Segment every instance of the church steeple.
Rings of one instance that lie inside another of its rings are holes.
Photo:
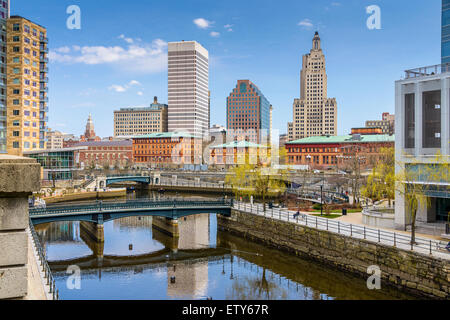
[[[85,135],[86,139],[90,139],[95,138],[94,124],[93,123],[91,114],[90,113],[87,121]]]
[[[317,31],[316,30],[313,40],[313,50],[321,50],[321,40],[319,36],[319,32]]]

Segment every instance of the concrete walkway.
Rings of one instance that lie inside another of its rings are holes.
[[[342,216],[338,218],[333,219],[333,220],[348,223],[355,225],[365,226],[363,222],[363,216],[362,212],[359,212],[355,213],[347,213],[347,215],[346,216]],[[428,234],[416,233],[416,236],[429,239],[446,241],[447,240],[443,238],[438,236],[430,235]],[[394,232],[401,234],[404,234],[409,236],[412,234],[408,231],[401,231],[389,228],[376,227],[372,227],[379,229]],[[302,213],[310,215],[317,214],[317,212],[302,212]],[[371,225],[366,227],[371,227],[372,229]]]
[[[450,260],[450,254],[445,248],[447,242],[422,237],[418,235],[416,237],[416,244],[411,248],[409,233],[395,230],[388,230],[379,228],[369,227],[351,222],[345,222],[334,219],[329,219],[310,215],[312,214],[302,214],[298,217],[294,218],[295,211],[289,211],[286,209],[268,209],[264,213],[262,204],[253,204],[238,202],[234,202],[234,209],[278,220],[294,223],[312,228],[336,233],[353,238],[360,239],[389,246],[393,246],[403,250],[418,252],[419,253],[447,260]]]

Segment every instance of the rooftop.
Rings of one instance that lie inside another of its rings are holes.
[[[75,144],[74,147],[84,147],[82,146],[91,147],[110,147],[108,146],[115,147],[131,147],[132,145],[132,141],[130,140],[117,140],[115,141],[94,141],[80,142]]]
[[[323,144],[344,143],[364,143],[387,142],[395,142],[395,135],[344,135],[342,136],[318,136],[310,137],[294,141],[288,142],[287,144]]]
[[[423,67],[407,70],[405,70],[405,79],[417,78],[420,77],[431,76],[445,73],[450,72],[450,63],[445,63],[447,64],[441,64],[430,66]]]
[[[88,147],[86,146],[79,146],[77,147],[66,148],[54,149],[39,150],[27,151],[23,152],[24,155],[31,155],[48,153],[67,152],[71,152],[83,150],[87,150]]]
[[[262,149],[267,148],[269,147],[262,145],[258,144],[247,141],[234,141],[229,143],[213,146],[209,147],[211,148],[214,149],[235,148],[262,148]]]
[[[198,138],[186,132],[162,132],[160,133],[153,133],[145,135],[137,136],[133,137],[133,139],[148,139],[167,138]]]

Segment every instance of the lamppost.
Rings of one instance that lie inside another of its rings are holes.
[[[323,214],[323,183],[320,187],[321,191],[321,217]]]

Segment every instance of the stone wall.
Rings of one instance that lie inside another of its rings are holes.
[[[291,223],[263,217],[239,211],[233,210],[230,218],[218,215],[218,224],[219,228],[255,241],[281,249],[303,257],[309,258],[342,270],[355,273],[368,279],[367,268],[372,265],[378,265],[382,272],[382,280],[384,285],[391,285],[415,295],[428,298],[449,299],[450,281],[450,261],[436,258],[429,256],[359,239],[352,238],[323,230],[319,230]]]
[[[28,203],[28,197],[32,192],[40,190],[40,166],[35,160],[26,158],[12,156],[0,155],[0,299],[19,298],[25,297],[28,292],[28,271],[27,267],[28,257],[28,237],[26,230],[29,226]]]

